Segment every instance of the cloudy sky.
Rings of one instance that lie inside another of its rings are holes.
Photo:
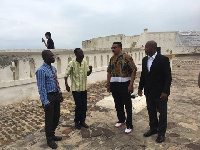
[[[150,32],[159,31],[175,31],[196,30],[200,30],[200,0],[0,0],[0,49],[41,49],[45,48],[41,40],[47,30],[52,33],[52,38],[55,43],[55,47],[61,49],[66,49],[70,48],[81,47],[81,42],[92,38],[118,34],[124,34],[128,36],[141,34],[144,28],[148,28]]]

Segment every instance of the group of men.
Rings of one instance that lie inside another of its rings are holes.
[[[168,58],[162,55],[157,53],[157,43],[154,41],[148,41],[145,46],[145,51],[147,56],[142,59],[142,70],[138,90],[138,95],[142,97],[142,91],[144,88],[144,93],[146,97],[147,108],[149,116],[149,123],[150,129],[142,136],[148,137],[154,134],[159,134],[155,142],[162,143],[165,139],[165,134],[167,126],[167,105],[168,97],[170,94],[170,87],[172,78],[171,75],[170,63]],[[114,42],[111,48],[113,53],[113,55],[110,60],[107,70],[107,91],[112,93],[115,105],[118,120],[114,126],[118,128],[126,125],[125,133],[129,134],[133,131],[132,114],[132,107],[131,94],[133,91],[133,85],[136,75],[137,68],[131,56],[122,51],[122,42]],[[48,146],[55,150],[58,147],[55,141],[59,141],[63,138],[55,135],[55,131],[58,125],[60,114],[60,104],[63,100],[62,92],[58,81],[56,68],[50,65],[55,62],[54,54],[49,50],[44,50],[42,53],[42,57],[44,61],[43,65],[36,71],[38,89],[45,113],[45,132]],[[65,85],[68,92],[72,91],[72,93],[75,103],[75,118],[74,120],[76,129],[81,129],[81,127],[88,128],[89,126],[85,123],[87,107],[87,78],[92,72],[92,66],[88,66],[87,62],[84,59],[83,49],[77,48],[73,51],[77,59],[71,61],[66,69],[65,76]],[[71,88],[68,84],[68,79],[69,75],[71,80]],[[127,117],[125,115],[124,106],[125,106]],[[159,119],[156,117],[159,111]],[[43,41],[48,48],[49,44],[47,44]]]

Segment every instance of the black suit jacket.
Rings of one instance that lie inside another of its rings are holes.
[[[147,65],[148,56],[144,57],[142,61],[142,70],[139,85],[139,89],[142,90],[143,90],[144,87],[144,94],[147,96],[160,97],[161,93],[163,92],[167,94],[168,95],[170,95],[170,88],[172,79],[169,58],[160,54],[157,54],[154,60],[150,69],[150,72],[148,72]]]

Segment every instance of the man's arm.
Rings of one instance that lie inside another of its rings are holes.
[[[42,41],[45,45],[48,49],[48,43],[47,45],[44,39],[42,39]]]
[[[172,78],[171,74],[171,70],[170,65],[169,58],[166,57],[163,63],[163,67],[162,67],[165,80],[165,81],[164,85],[163,90],[162,92],[167,94],[168,96],[170,93],[170,89]]]
[[[110,92],[110,83],[111,75],[108,71],[107,76],[107,86],[106,84],[107,88],[107,92]]]
[[[108,66],[107,69],[107,82],[106,86],[107,88],[107,92],[110,92],[110,87],[111,73],[111,58]]]
[[[132,57],[129,56],[128,63],[130,69],[129,72],[131,72],[131,78],[130,83],[128,87],[128,92],[133,92],[133,83],[135,79],[136,73],[136,66],[132,58]]]
[[[38,70],[36,73],[36,77],[37,81],[38,89],[40,96],[40,98],[44,106],[48,105],[49,104],[50,104],[49,100],[47,98],[47,93],[45,85],[46,85],[45,80],[45,74],[43,70]]]
[[[65,81],[66,90],[69,92],[70,92],[70,88],[68,84],[68,77],[64,77]]]
[[[128,88],[128,92],[133,92],[133,85],[135,78],[136,72],[132,72],[131,74],[131,78],[130,83]]]
[[[142,65],[142,69],[139,83],[138,91],[138,95],[141,96],[142,96],[142,91],[144,87],[145,83],[145,80],[143,67],[144,63],[143,64],[144,59],[143,58]]]
[[[92,66],[89,66],[89,71],[87,71],[87,76],[89,76],[92,72]]]
[[[68,78],[70,74],[70,73],[72,70],[72,60],[71,63],[70,61],[66,70],[64,78],[65,82],[66,89],[69,93],[70,92],[70,88],[68,84]]]
[[[162,67],[165,80],[164,78],[164,82],[165,81],[164,85],[163,90],[160,97],[162,100],[166,100],[167,98],[170,94],[170,89],[172,78],[171,74],[171,70],[170,65],[169,58],[166,57],[164,61],[163,59],[163,67]]]
[[[59,90],[60,98],[60,102],[63,102],[64,99],[62,95],[61,86],[60,88],[60,92]],[[58,76],[56,68],[55,69],[54,68],[57,79],[58,81]]]

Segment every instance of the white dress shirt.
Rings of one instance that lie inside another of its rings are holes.
[[[157,51],[152,57],[148,56],[147,67],[149,73],[150,71],[150,69],[155,58],[157,54]]]

